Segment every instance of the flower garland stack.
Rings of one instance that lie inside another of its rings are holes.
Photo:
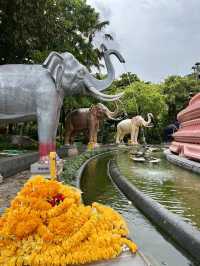
[[[68,265],[89,263],[95,261],[114,258],[122,252],[124,246],[128,246],[132,252],[136,252],[137,246],[131,241],[127,239],[128,231],[126,224],[122,217],[115,211],[109,207],[94,202],[91,206],[86,206],[81,203],[80,191],[74,187],[68,186],[54,180],[48,180],[40,176],[35,176],[27,182],[11,203],[10,209],[9,207],[0,219],[0,265],[5,266],[16,266],[29,265],[33,266],[40,265],[59,265],[63,266]]]

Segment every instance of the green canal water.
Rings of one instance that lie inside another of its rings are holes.
[[[127,153],[118,153],[116,157],[117,163],[119,167],[122,174],[138,188],[172,212],[177,214],[185,221],[200,229],[200,210],[199,206],[200,202],[200,175],[191,172],[183,169],[168,162],[164,157],[163,153],[154,153],[153,156],[161,159],[160,163],[155,164],[149,163],[141,163],[132,161],[129,157]]]
[[[136,242],[140,249],[153,263],[153,265],[166,266],[193,266],[194,264],[168,239],[153,225],[150,222],[140,211],[136,209],[116,187],[111,181],[107,173],[107,164],[109,160],[115,158],[118,162],[123,173],[125,175],[135,184],[134,177],[135,175],[136,181],[140,184],[139,188],[145,191],[145,185],[138,181],[141,178],[145,179],[145,176],[141,169],[146,169],[146,173],[147,175],[146,180],[150,185],[146,185],[148,193],[156,199],[156,194],[152,182],[158,183],[157,187],[161,187],[163,183],[168,182],[169,186],[174,178],[162,177],[162,173],[159,174],[161,181],[157,181],[158,177],[155,172],[158,171],[159,167],[165,167],[166,162],[162,162],[163,166],[158,166],[158,170],[153,165],[154,176],[152,172],[149,176],[148,174],[149,170],[141,165],[134,165],[132,161],[129,161],[127,153],[115,153],[115,154],[103,156],[92,160],[85,168],[81,181],[81,185],[83,200],[85,204],[90,204],[95,201],[105,204],[110,206],[122,214],[128,224],[131,238]],[[175,207],[180,200],[174,201],[176,192],[175,189],[170,192],[166,188],[158,189],[159,198],[163,199],[163,203],[169,200],[171,209],[175,210]],[[173,175],[169,165],[166,171],[169,172],[169,176]],[[185,219],[192,221],[189,211]],[[166,196],[161,197],[162,193],[164,196],[166,190]],[[175,195],[170,198],[168,195]],[[186,180],[186,176],[181,175]],[[197,224],[197,220],[195,220],[194,224]],[[178,212],[182,215],[182,211]],[[197,178],[195,175],[193,179]],[[189,185],[192,187],[193,183]],[[159,171],[164,171],[164,169]]]

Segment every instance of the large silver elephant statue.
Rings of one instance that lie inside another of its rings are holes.
[[[76,109],[69,113],[66,118],[65,121],[65,145],[69,145],[74,143],[74,138],[78,133],[83,132],[88,135],[89,139],[89,143],[91,143],[95,146],[98,146],[97,141],[97,135],[99,128],[101,122],[105,119],[116,120],[115,118],[118,114],[118,106],[114,112],[111,112],[106,106],[101,103],[97,103],[99,104],[93,105],[89,108],[82,108]]]
[[[151,121],[153,117],[154,116],[150,113],[147,114],[148,119],[149,120],[145,121],[142,116],[138,115],[134,117],[131,119],[126,119],[117,124],[117,128],[116,143],[119,144],[124,141],[123,140],[124,136],[128,134],[131,134],[131,143],[134,144],[138,144],[138,140],[139,128],[143,126],[146,127],[151,127]]]
[[[77,59],[71,54],[67,52],[63,53],[51,52],[42,65],[34,65],[13,64],[0,66],[0,123],[15,123],[21,121],[27,121],[37,119],[38,127],[39,146],[40,160],[49,154],[50,151],[55,151],[55,142],[61,107],[63,103],[64,96],[77,94],[84,95],[91,95],[98,99],[105,101],[114,101],[120,98],[123,94],[111,95],[107,95],[100,92],[110,86],[115,76],[113,66],[110,60],[110,55],[113,54],[118,58],[120,62],[125,62],[120,53],[115,50],[104,50],[104,56],[105,62],[108,72],[107,78],[103,80],[98,80],[91,75],[85,66],[79,63]]]

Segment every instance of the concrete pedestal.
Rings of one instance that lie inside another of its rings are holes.
[[[33,164],[32,163],[30,171],[32,175],[42,175],[47,178],[51,178],[50,173],[50,168],[49,164],[38,162],[37,162]],[[63,170],[63,160],[59,160],[58,162],[57,160],[57,176],[59,177],[61,174]]]

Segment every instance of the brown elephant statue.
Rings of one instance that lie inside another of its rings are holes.
[[[147,115],[148,119],[146,122],[143,117],[139,115],[132,117],[132,119],[126,119],[117,124],[117,128],[116,143],[119,144],[124,141],[123,140],[124,136],[128,134],[131,134],[131,143],[134,144],[138,144],[138,140],[139,128],[142,127],[152,127],[152,126],[151,122],[153,117],[152,113],[148,113]]]
[[[97,103],[99,104],[93,105],[89,108],[82,108],[76,109],[71,112],[66,116],[65,123],[65,145],[69,145],[73,144],[74,140],[74,137],[80,132],[88,133],[89,135],[89,143],[93,143],[93,145],[97,145],[97,135],[100,123],[102,121],[106,118],[110,119],[111,120],[116,120],[115,118],[118,114],[118,109],[116,104],[116,111],[112,112],[104,105],[101,103]]]

